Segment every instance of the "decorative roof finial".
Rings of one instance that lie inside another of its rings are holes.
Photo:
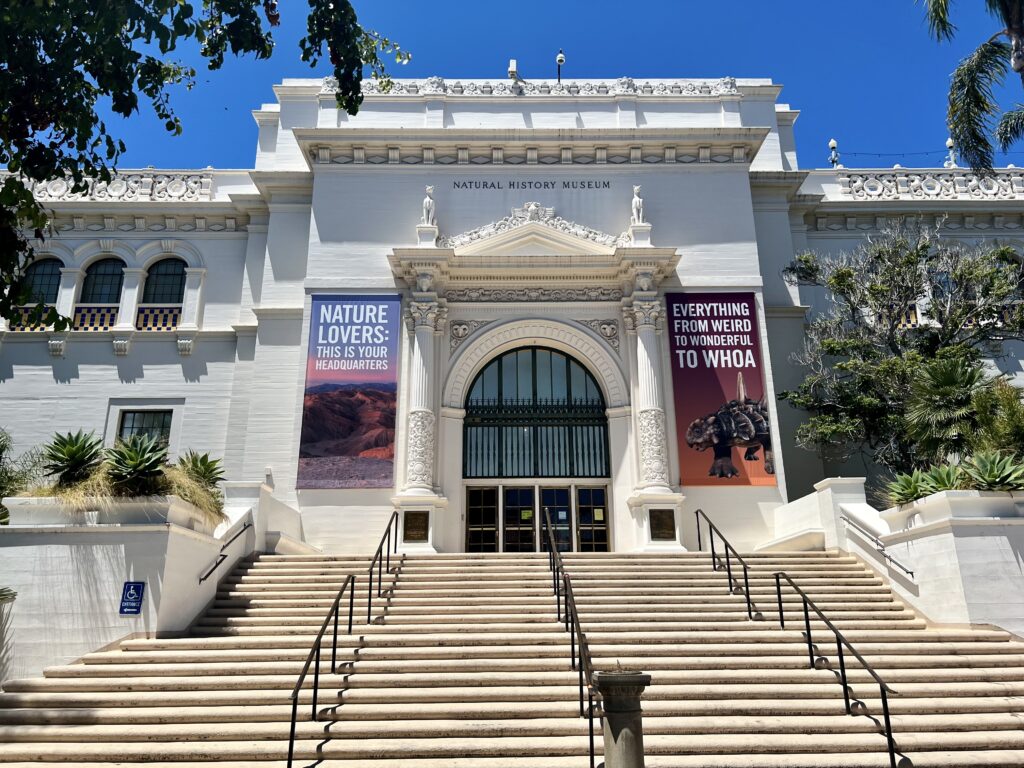
[[[947,158],[944,163],[944,167],[948,169],[958,168],[957,155],[955,148],[955,142],[950,136],[946,141],[945,145],[948,151]]]
[[[832,138],[828,143],[828,145],[830,152],[828,160],[832,168],[841,168],[840,159],[840,155],[838,151],[838,143],[836,139]]]

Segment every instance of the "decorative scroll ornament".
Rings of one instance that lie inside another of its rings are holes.
[[[620,289],[594,287],[590,288],[567,288],[563,289],[525,288],[494,289],[484,288],[450,289],[446,292],[446,297],[449,301],[460,302],[497,302],[501,303],[516,302],[617,301],[621,300],[623,294]]]
[[[463,320],[450,323],[450,349],[453,351],[459,347],[466,339],[480,328],[492,322],[488,320]]]
[[[627,310],[632,316],[634,327],[638,329],[645,326],[656,327],[659,320],[663,313],[662,305],[660,300],[634,300],[632,306]]]
[[[856,200],[912,200],[1021,199],[1024,195],[1024,176],[1019,172],[997,172],[991,176],[982,176],[968,172],[949,171],[945,172],[913,171],[901,169],[891,171],[867,173],[843,173],[838,179],[842,193]]]
[[[454,248],[512,230],[532,222],[539,223],[562,232],[607,246],[614,247],[627,245],[631,242],[628,233],[614,236],[580,224],[563,219],[554,215],[554,208],[543,206],[536,202],[528,202],[521,207],[512,209],[511,215],[499,220],[458,235],[440,238],[439,247]]]
[[[414,301],[409,303],[408,314],[411,325],[416,328],[427,327],[434,330],[441,318],[441,312],[437,302],[416,302]]]
[[[641,411],[638,416],[639,432],[641,476],[644,486],[668,486],[669,482],[665,422],[665,415],[662,409],[655,408]]]
[[[433,412],[426,410],[416,410],[409,414],[407,477],[407,485],[428,488],[433,488],[434,447],[434,428],[435,418]]]
[[[619,328],[617,321],[613,319],[602,319],[600,320],[587,320],[582,322],[596,332],[614,349],[618,352],[620,343]]]
[[[599,81],[566,81],[560,82],[542,81],[518,82],[515,89],[506,81],[488,82],[446,82],[443,78],[435,76],[420,81],[406,80],[393,80],[389,89],[385,89],[377,79],[364,80],[361,87],[364,95],[412,96],[435,95],[466,96],[511,96],[519,94],[534,96],[593,96],[640,95],[694,97],[713,97],[739,95],[735,77],[727,77],[714,80],[662,81],[638,82],[629,77],[621,77],[611,82]],[[323,82],[321,94],[334,94],[337,90],[337,79],[328,76]]]

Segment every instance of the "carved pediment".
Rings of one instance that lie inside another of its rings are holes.
[[[612,254],[618,246],[629,244],[628,235],[612,235],[556,216],[553,208],[543,206],[535,202],[529,202],[513,210],[509,216],[461,234],[441,238],[438,244],[443,248],[453,248],[459,256],[480,253],[515,256],[552,256],[582,254]]]

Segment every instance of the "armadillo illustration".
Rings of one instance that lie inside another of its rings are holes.
[[[756,401],[747,397],[742,372],[737,373],[737,398],[724,404],[715,412],[691,422],[686,434],[686,442],[689,447],[698,451],[713,449],[714,459],[708,474],[713,477],[726,478],[738,476],[739,472],[732,460],[732,447],[745,447],[744,461],[758,461],[758,448],[764,448],[765,468],[767,473],[774,474],[774,463],[768,410],[763,400]]]

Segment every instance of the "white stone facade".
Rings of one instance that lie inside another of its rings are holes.
[[[21,449],[44,442],[55,431],[91,429],[113,443],[121,410],[160,408],[172,411],[170,451],[200,450],[223,456],[231,481],[270,484],[275,498],[301,511],[306,540],[326,550],[366,550],[393,508],[431,511],[429,546],[444,552],[464,549],[466,488],[461,459],[465,400],[474,377],[494,356],[523,346],[544,346],[573,356],[596,378],[607,406],[610,473],[605,479],[612,548],[627,551],[653,545],[646,512],[657,506],[675,509],[678,545],[691,535],[692,509],[708,510],[741,549],[771,538],[768,510],[806,491],[826,473],[817,457],[794,448],[791,436],[801,416],[776,403],[775,393],[800,381],[788,358],[801,342],[805,312],[815,299],[782,282],[781,269],[802,249],[836,250],[851,247],[896,215],[942,216],[950,237],[1018,239],[1023,230],[1024,174],[1012,169],[983,180],[961,170],[799,170],[792,133],[797,113],[777,100],[781,88],[767,80],[632,80],[510,83],[434,78],[401,82],[388,94],[371,89],[357,117],[338,110],[329,80],[288,80],[274,88],[278,101],[253,112],[260,129],[254,169],[247,171],[125,171],[114,181],[71,196],[61,180],[38,186],[37,195],[54,212],[57,232],[39,251],[62,261],[57,308],[70,316],[80,299],[84,270],[98,259],[115,255],[127,267],[115,324],[107,330],[27,331],[0,326],[0,421]],[[296,490],[311,295],[401,293],[407,321],[401,345],[394,488],[373,490]],[[681,487],[664,306],[665,291],[750,291],[756,295],[770,414],[777,444],[776,487]],[[170,254],[186,261],[186,289],[173,330],[138,330],[136,320],[149,268]],[[593,484],[562,477],[560,485]]]

